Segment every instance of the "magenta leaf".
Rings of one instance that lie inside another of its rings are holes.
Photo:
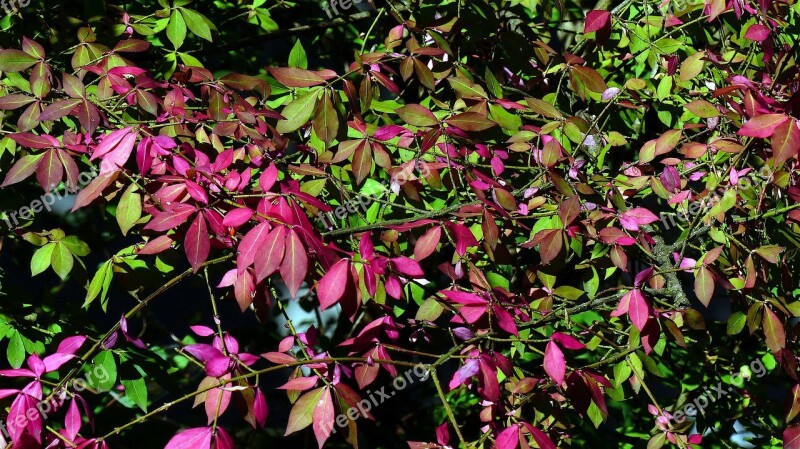
[[[203,427],[184,430],[173,437],[167,444],[164,449],[210,449],[211,443],[212,431],[210,427]]]
[[[321,311],[332,306],[339,301],[344,293],[350,271],[350,265],[348,260],[340,258],[320,280],[317,286],[317,295],[319,299]]]
[[[556,385],[560,386],[564,381],[566,370],[566,362],[562,351],[554,341],[550,341],[546,346],[544,360],[544,367],[545,371],[550,377]]]

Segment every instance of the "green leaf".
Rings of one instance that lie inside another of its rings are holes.
[[[564,285],[555,289],[553,293],[557,296],[570,300],[576,300],[581,297],[584,293],[584,291],[568,285]]]
[[[313,418],[313,413],[326,387],[321,387],[307,393],[298,399],[292,408],[289,418],[285,435],[301,430],[311,425]]]
[[[185,8],[179,8],[187,26],[192,33],[210,42],[213,40],[210,27],[203,15],[193,10]]]
[[[117,367],[114,355],[111,351],[107,350],[99,353],[93,360],[93,367],[91,371],[92,376],[87,376],[87,380],[93,384],[98,390],[107,391],[114,387],[116,383],[117,371]]]
[[[299,39],[295,43],[290,53],[288,63],[289,66],[299,68],[306,69],[308,68],[307,57],[306,53]]]
[[[65,244],[59,242],[55,243],[55,247],[52,253],[51,262],[53,269],[59,276],[64,281],[73,268],[74,262],[73,256]]]
[[[723,214],[732,208],[733,208],[736,202],[736,191],[732,189],[725,191],[722,197],[717,204],[712,207],[707,214],[706,217],[716,217],[721,214]]]
[[[18,72],[27,69],[37,62],[39,59],[22,51],[13,49],[9,49],[0,51],[0,71],[7,72]]]
[[[22,338],[19,332],[13,329],[7,350],[7,359],[12,368],[17,369],[21,367],[25,357],[25,350]]]
[[[76,256],[81,257],[88,255],[90,252],[89,246],[84,242],[80,240],[77,236],[67,236],[60,240],[72,254]]]
[[[116,219],[124,236],[141,217],[142,213],[142,198],[140,194],[136,193],[137,189],[137,185],[132,183],[121,196],[119,204],[116,210]]]
[[[442,313],[444,309],[434,297],[430,297],[424,301],[416,313],[415,320],[434,322]]]
[[[741,332],[744,327],[746,323],[746,316],[743,312],[737,311],[730,316],[727,323],[727,335],[735,335]]]
[[[657,41],[653,44],[657,52],[661,54],[674,54],[685,44],[681,41],[676,39],[670,38],[662,38]]]
[[[287,133],[292,132],[298,129],[306,123],[312,115],[319,93],[319,89],[313,89],[299,97],[284,107],[280,114],[287,119],[278,121],[276,128],[279,133]]]
[[[126,396],[133,402],[140,407],[142,411],[146,412],[148,403],[148,394],[145,379],[142,378],[134,380],[122,380],[121,382],[125,389]]]
[[[176,9],[172,11],[166,30],[167,37],[176,49],[180,48],[183,44],[185,39],[187,30],[186,23],[182,14]]]
[[[50,265],[53,251],[56,245],[54,243],[50,243],[38,249],[34,254],[31,260],[31,268],[32,276],[35,276],[45,271]]]
[[[86,308],[93,302],[96,297],[102,293],[101,298],[102,309],[105,311],[107,301],[105,300],[110,282],[113,277],[113,272],[112,261],[108,260],[98,269],[89,285],[84,303],[82,307]]]

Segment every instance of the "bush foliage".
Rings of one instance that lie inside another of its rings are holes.
[[[589,447],[800,447],[800,392],[795,341],[800,310],[800,169],[799,5],[791,1],[744,0],[580,2],[520,0],[337,2],[339,14],[330,18],[318,1],[148,0],[121,4],[100,1],[20,4],[1,20],[0,149],[4,214],[2,326],[10,368],[0,371],[7,434],[13,448],[113,448],[220,449],[292,444],[296,447],[524,448]]]

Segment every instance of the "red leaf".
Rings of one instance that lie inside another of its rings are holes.
[[[392,262],[394,269],[402,274],[412,277],[420,277],[424,276],[424,273],[418,262],[414,260],[407,257],[400,256],[392,259]]]
[[[325,388],[321,387],[306,393],[295,402],[290,413],[285,435],[287,435],[303,429],[311,425],[315,413],[314,412]]]
[[[789,119],[790,118],[783,114],[761,114],[747,121],[737,133],[739,135],[760,138],[765,138],[771,136],[777,127]]]
[[[329,388],[324,388],[321,396],[313,413],[313,425],[312,427],[320,449],[321,449],[331,433],[334,426],[335,415],[332,397]]]
[[[317,286],[317,293],[320,304],[320,309],[324,310],[332,306],[339,301],[344,293],[350,270],[350,265],[348,259],[339,259],[320,280]]]
[[[300,377],[291,379],[284,384],[276,388],[281,390],[302,391],[309,390],[315,386],[318,380],[317,376],[313,376],[309,377]]]
[[[32,175],[36,170],[39,162],[43,155],[44,154],[38,154],[36,155],[28,155],[21,158],[14,164],[8,172],[3,183],[0,187],[5,187],[12,184],[18,183]]]
[[[611,19],[611,15],[609,11],[605,10],[591,10],[587,15],[585,24],[584,33],[588,33],[597,31],[605,27],[610,25]]]
[[[765,41],[769,36],[770,32],[769,28],[764,25],[758,24],[754,24],[749,27],[746,32],[744,37],[747,39],[759,42]]]
[[[478,242],[472,233],[469,228],[459,223],[446,223],[454,235],[456,249],[456,253],[461,256],[465,254],[468,247],[478,246]]]
[[[100,175],[92,181],[82,190],[78,194],[72,209],[74,211],[89,204],[101,195],[104,189],[110,185],[119,175],[118,170]]]
[[[290,87],[310,87],[326,83],[325,80],[317,74],[311,71],[299,68],[281,68],[273,67],[268,69],[271,75],[279,82],[285,86]]]
[[[253,411],[256,423],[260,427],[264,428],[268,414],[268,408],[266,400],[264,395],[260,389],[256,388],[256,395],[254,400]]]
[[[415,260],[420,261],[429,256],[435,251],[441,237],[441,227],[437,226],[425,232],[417,241],[415,245],[414,252]]]
[[[694,291],[700,301],[707,307],[713,296],[715,285],[712,272],[706,267],[702,265],[695,273]]]
[[[798,155],[798,150],[800,150],[800,130],[794,119],[783,122],[776,128],[771,138],[771,144],[774,159],[773,166],[779,166],[784,162]]]
[[[566,370],[566,365],[564,356],[562,351],[554,341],[549,341],[546,347],[544,359],[544,367],[545,371],[557,385],[561,385],[564,381]]]
[[[788,427],[784,430],[783,435],[783,449],[800,449],[800,424],[796,424]]]
[[[56,150],[51,149],[45,152],[41,160],[37,166],[37,180],[45,192],[49,192],[55,188],[61,181],[63,177],[64,170]]]
[[[370,173],[372,166],[373,157],[372,154],[372,146],[368,141],[364,140],[359,143],[355,150],[353,155],[352,170],[355,177],[356,184],[360,184]]]
[[[184,247],[188,259],[195,273],[207,259],[210,251],[210,244],[206,222],[202,215],[198,213],[194,221],[189,227],[185,237]]]
[[[496,449],[516,449],[519,445],[519,438],[520,430],[518,425],[514,425],[505,429],[499,433],[496,439]]]
[[[555,332],[551,337],[552,340],[554,340],[564,347],[571,350],[575,350],[584,349],[586,346],[581,342],[575,338],[567,334],[559,332]]]
[[[498,305],[492,306],[492,308],[499,327],[504,330],[516,336],[520,336],[514,320],[513,316],[507,311]]]
[[[228,227],[233,227],[235,228],[247,223],[254,214],[254,211],[246,207],[242,207],[240,208],[236,208],[228,212],[223,219],[222,224]]]
[[[399,108],[396,112],[406,123],[420,127],[429,127],[438,124],[438,120],[434,114],[427,108],[418,104],[410,104]]]
[[[778,352],[786,346],[786,336],[784,327],[779,317],[769,308],[765,306],[763,317],[763,328],[768,348],[774,353]]]
[[[14,133],[9,135],[10,138],[19,144],[28,148],[41,149],[56,147],[61,147],[60,142],[52,136],[44,134],[42,135],[37,135],[30,133]]]
[[[285,245],[286,228],[282,226],[276,226],[270,233],[264,241],[264,246],[261,251],[257,252],[255,257],[256,283],[260,283],[264,279],[272,274],[279,268],[284,257]]]
[[[35,101],[34,98],[19,94],[13,94],[0,97],[0,110],[11,110],[15,109],[20,108]]]
[[[292,298],[296,298],[307,272],[308,262],[306,251],[299,237],[294,229],[290,229],[285,242],[285,254],[282,262],[280,266],[280,274],[289,291]]]
[[[248,232],[240,242],[238,246],[237,267],[240,273],[254,263],[257,252],[262,250],[264,242],[266,239],[270,230],[270,224],[266,222],[258,225]]]
[[[265,192],[269,191],[275,183],[278,176],[278,172],[277,168],[273,162],[263,171],[259,178],[259,185],[262,191]]]
[[[632,323],[639,331],[643,330],[649,318],[649,306],[641,293],[637,288],[631,292],[631,295],[628,309],[628,313]]]
[[[118,145],[122,144],[123,140],[133,132],[132,128],[128,127],[128,128],[119,129],[103,137],[101,141],[94,150],[90,160],[93,160],[99,158],[116,149]],[[125,144],[130,144],[131,150],[133,146],[133,142],[126,141]]]
[[[190,215],[196,211],[196,207],[186,204],[181,204],[170,211],[162,212],[154,214],[154,218],[144,227],[144,229],[162,232],[172,229],[184,223],[188,219]]]
[[[563,232],[559,229],[555,229],[553,230],[546,230],[539,232],[542,234],[541,241],[539,245],[539,251],[542,264],[547,265],[558,256],[563,246]]]
[[[212,433],[211,428],[207,427],[188,429],[176,435],[169,441],[164,449],[210,449]]]
[[[657,216],[645,208],[638,207],[622,213],[620,217],[620,224],[626,229],[633,231],[638,231],[640,225],[645,225],[659,220]]]
[[[475,112],[463,112],[465,113],[458,114],[446,120],[446,123],[459,129],[466,131],[472,131],[472,132],[485,130],[497,125],[496,123],[490,120],[483,115]]]
[[[525,422],[522,423],[529,431],[540,449],[557,449],[556,445],[552,441],[544,432],[537,428],[536,428]]]

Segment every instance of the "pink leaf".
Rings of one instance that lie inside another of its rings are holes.
[[[228,212],[223,219],[222,224],[227,227],[231,227],[235,228],[247,223],[254,214],[254,211],[248,208],[245,207],[241,208],[236,208]]]
[[[456,371],[448,386],[451,390],[456,388],[464,383],[479,372],[480,365],[478,360],[473,358],[469,358],[460,369]]]
[[[256,424],[260,427],[264,428],[268,414],[268,409],[266,400],[264,395],[260,389],[256,388],[256,395],[254,401],[253,411],[255,418]]]
[[[640,225],[645,225],[659,220],[657,216],[645,208],[638,207],[622,213],[620,217],[620,222],[623,227],[631,231],[638,231]]]
[[[285,241],[285,252],[283,260],[280,266],[280,273],[283,280],[287,287],[292,298],[296,298],[298,293],[307,273],[308,265],[306,250],[294,229],[290,229]]]
[[[350,270],[350,265],[348,260],[340,258],[320,280],[317,286],[317,293],[320,303],[321,310],[324,310],[332,306],[339,301],[344,293]]]
[[[270,224],[266,222],[258,225],[248,232],[240,242],[238,246],[237,267],[240,273],[254,263],[255,257],[258,251],[262,251],[264,243],[270,231]]]
[[[584,33],[588,33],[597,31],[606,27],[610,25],[611,15],[609,11],[605,10],[591,10],[587,15],[585,24]]]
[[[315,376],[310,377],[303,377],[295,378],[291,379],[281,386],[277,387],[277,389],[297,391],[303,391],[308,390],[314,387],[319,379]]]
[[[508,427],[498,434],[496,441],[496,449],[516,449],[519,445],[519,436],[520,430],[518,425],[513,425],[512,427]]]
[[[567,349],[573,350],[577,350],[584,349],[585,345],[581,342],[575,338],[567,334],[559,332],[555,332],[551,337],[551,339],[557,342],[562,346]]]
[[[265,240],[263,247],[255,256],[256,282],[259,283],[268,276],[274,273],[279,268],[284,257],[286,228],[282,226],[278,226],[272,230]]]
[[[770,33],[769,28],[763,25],[759,24],[754,24],[749,27],[746,32],[744,37],[747,39],[759,42],[763,42],[768,38]]]
[[[778,126],[790,118],[783,114],[763,114],[754,117],[746,122],[737,133],[738,135],[751,137],[762,138],[770,137]]]
[[[276,182],[278,175],[278,171],[274,163],[271,163],[262,173],[259,178],[259,186],[263,192],[268,192]]]
[[[20,182],[32,175],[37,169],[39,163],[43,156],[43,154],[38,154],[36,155],[27,155],[20,158],[9,170],[4,181],[0,187],[3,187]]]
[[[435,251],[440,240],[442,231],[440,226],[435,226],[424,233],[416,242],[414,250],[414,256],[417,261],[420,261],[429,256]]]
[[[206,224],[205,220],[201,214],[197,214],[196,218],[187,231],[184,244],[187,257],[195,273],[197,272],[202,265],[207,260],[210,250],[210,243]]]
[[[544,359],[544,367],[545,371],[557,385],[561,385],[564,381],[566,370],[566,362],[562,351],[554,341],[549,341],[546,347]]]
[[[312,427],[320,449],[322,448],[325,442],[329,437],[334,426],[335,415],[333,402],[329,388],[324,388],[321,396],[313,413],[313,425]]]
[[[183,431],[173,437],[168,443],[164,449],[210,449],[212,433],[211,428],[207,427],[203,427],[199,428],[194,428]]]
[[[45,372],[50,372],[55,371],[65,363],[76,357],[72,354],[59,353],[55,353],[44,358],[43,362],[44,364]]]
[[[73,399],[71,402],[68,410],[65,417],[65,436],[68,440],[73,441],[77,435],[80,429],[82,421],[81,420],[81,416],[78,409],[77,402]]]
[[[175,228],[183,223],[188,219],[190,215],[196,211],[196,207],[186,204],[180,204],[170,211],[163,212],[154,214],[154,218],[144,227],[144,229],[162,232]]]
[[[414,260],[407,257],[400,256],[392,259],[392,263],[394,268],[399,272],[405,275],[412,277],[420,277],[424,276],[424,273],[418,262]]]
[[[128,140],[122,141],[133,132],[133,128],[128,127],[117,130],[107,135],[105,135],[95,149],[90,159],[91,160],[99,158],[116,149],[121,144],[127,145],[130,144],[132,151],[133,142]]]
[[[520,336],[514,320],[513,316],[499,305],[492,306],[492,308],[499,327],[504,330],[516,336]]]
[[[59,344],[56,352],[63,354],[74,354],[83,344],[86,341],[87,337],[78,335],[66,338]]]
[[[639,290],[635,289],[631,294],[628,312],[631,321],[639,331],[643,330],[649,318],[649,305]]]

